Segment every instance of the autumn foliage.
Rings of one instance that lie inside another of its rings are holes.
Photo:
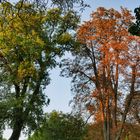
[[[7,126],[13,130],[9,140],[18,140],[22,131],[24,131],[30,135],[34,130],[33,140],[39,134],[40,138],[49,139],[59,139],[82,139],[85,133],[84,129],[88,130],[86,140],[96,139],[101,140],[113,140],[136,139],[140,137],[140,110],[140,34],[140,13],[139,15],[140,8],[136,8],[136,19],[132,16],[130,11],[126,8],[121,7],[120,11],[113,9],[107,9],[103,7],[96,8],[98,9],[92,12],[90,20],[78,26],[80,17],[74,9],[73,5],[87,7],[83,0],[63,0],[59,1],[55,0],[48,0],[45,6],[45,1],[35,0],[22,0],[14,4],[6,1],[0,2],[0,91],[0,140],[3,132]],[[52,120],[48,118],[44,124],[45,116],[43,107],[49,105],[50,101],[44,90],[50,82],[50,71],[58,65],[62,68],[62,76],[72,77],[72,91],[74,96],[73,101],[73,111],[76,115],[76,118],[70,114],[65,114],[55,112],[49,115],[55,116]],[[62,60],[67,52],[72,54],[69,59]],[[84,122],[81,117],[83,114],[88,119]],[[86,124],[91,116],[92,118],[92,123]],[[62,129],[62,134],[60,134],[60,129]],[[134,127],[135,132],[131,131]],[[47,5],[51,7],[46,7]]]
[[[138,84],[140,65],[139,60],[140,52],[139,43],[140,39],[137,37],[129,35],[128,29],[132,22],[134,18],[131,14],[129,10],[121,7],[121,11],[119,12],[113,9],[106,9],[100,6],[96,11],[91,14],[91,19],[83,23],[79,28],[77,32],[77,39],[80,43],[79,48],[72,52],[74,57],[73,61],[65,60],[64,64],[69,76],[73,76],[73,92],[76,93],[74,100],[78,107],[83,108],[80,111],[86,108],[93,117],[95,122],[99,122],[102,121],[104,140],[108,140],[113,139],[119,140],[121,136],[123,128],[125,123],[128,119],[127,115],[131,107],[132,99],[134,98],[135,94],[140,92],[138,89]]]

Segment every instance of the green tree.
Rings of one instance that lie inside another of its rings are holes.
[[[49,71],[57,65],[56,58],[62,56],[66,50],[70,48],[73,41],[72,35],[77,25],[79,18],[74,11],[69,11],[64,13],[58,8],[50,9],[42,8],[35,4],[32,4],[26,1],[27,2],[19,2],[13,5],[8,2],[4,2],[0,4],[0,45],[0,86],[0,111],[1,109],[0,118],[1,129],[7,124],[13,130],[12,134],[9,140],[18,140],[20,135],[21,131],[27,129],[28,132],[37,128],[42,120],[43,116],[43,111],[42,107],[49,104],[49,99],[43,91],[46,85],[48,85],[50,81],[49,75]]]
[[[137,7],[136,9],[135,7],[134,14],[135,12],[136,22],[133,22],[129,29],[129,32],[133,35],[135,35],[140,36],[140,7]]]
[[[39,130],[35,132],[31,138],[28,139],[30,140],[82,140],[84,136],[86,131],[86,127],[82,118],[77,115],[67,114],[69,113],[65,114],[61,112],[59,112],[53,111],[52,113],[48,114],[46,114],[46,118],[45,121],[42,126]]]

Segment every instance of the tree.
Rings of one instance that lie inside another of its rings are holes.
[[[84,2],[86,1],[82,0],[58,0],[60,1],[56,0],[52,0],[52,4],[56,4],[57,5],[62,9],[66,10],[66,11],[77,7],[77,6],[81,8],[79,9],[81,10],[85,10],[83,9],[90,6]],[[74,5],[78,5],[76,6]]]
[[[134,94],[138,89],[139,85],[138,81],[139,77],[139,60],[140,53],[139,48],[139,38],[134,37],[129,35],[128,30],[129,25],[132,23],[133,18],[130,13],[130,11],[125,8],[121,8],[121,13],[113,9],[106,9],[100,6],[95,13],[94,11],[91,15],[91,19],[80,26],[77,35],[77,39],[80,43],[72,50],[73,60],[65,60],[62,64],[63,68],[62,72],[62,76],[68,76],[73,77],[73,85],[72,89],[76,96],[74,97],[74,101],[78,106],[86,109],[94,117],[94,121],[102,121],[103,126],[103,130],[104,140],[116,139],[116,140],[120,139],[124,125]],[[130,99],[122,97],[128,94]],[[120,124],[121,122],[121,128],[119,132]],[[79,110],[83,112],[83,108]],[[120,111],[123,115],[119,114]]]
[[[37,6],[41,6],[42,8],[46,8],[48,6],[57,6],[62,10],[66,11],[70,10],[74,10],[75,8],[79,7],[80,10],[83,10],[87,7],[89,7],[89,5],[85,3],[85,0],[58,0],[60,1],[56,0],[45,0],[47,1],[43,0],[20,0],[21,3],[28,2],[26,1],[36,4]],[[3,2],[10,2],[7,0],[1,0],[0,3]]]
[[[84,136],[84,140],[94,140],[92,139],[97,140],[104,140],[103,135],[103,133],[102,122],[95,122],[97,123],[92,123],[88,124],[87,133],[85,137]],[[140,136],[140,125],[136,124],[130,122],[130,123],[127,122],[124,126],[123,135],[122,133],[121,140],[127,140],[125,139],[132,140],[138,140]]]
[[[140,108],[140,93],[138,92],[137,91],[134,95],[134,96],[131,102],[130,109],[128,113],[128,122],[132,122],[136,124],[140,124],[140,116],[139,112]],[[129,94],[128,96],[125,98],[129,98]]]
[[[29,1],[23,2],[22,1],[15,4],[14,5],[8,2],[4,2],[0,4],[0,44],[1,42],[0,51],[0,95],[0,111],[1,109],[0,117],[0,125],[2,121],[2,129],[6,124],[13,130],[12,134],[9,140],[18,140],[20,135],[21,131],[27,129],[30,134],[30,131],[36,129],[40,124],[44,115],[42,107],[49,104],[49,98],[45,95],[44,90],[45,86],[49,84],[50,80],[49,75],[49,71],[57,65],[56,58],[62,56],[66,50],[70,47],[73,42],[72,35],[77,25],[79,18],[74,11],[69,11],[64,13],[58,8],[51,9],[41,8],[38,5],[27,2]]]
[[[31,140],[82,140],[84,136],[86,131],[86,127],[82,118],[76,115],[68,114],[69,113],[63,114],[65,113],[59,112],[54,111],[49,114],[46,114],[46,118],[41,128],[33,134],[33,136],[28,139]]]

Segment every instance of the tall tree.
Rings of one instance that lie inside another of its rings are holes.
[[[49,114],[46,114],[46,117],[44,122],[40,129],[35,132],[32,137],[29,138],[29,140],[82,140],[85,134],[86,130],[86,126],[82,118],[77,115],[70,114],[66,113],[65,115],[65,113],[53,111]]]
[[[0,124],[7,125],[11,127],[13,131],[11,136],[9,140],[18,140],[20,135],[21,131],[27,128],[28,132],[38,127],[43,117],[43,111],[42,107],[49,104],[49,100],[44,91],[45,86],[49,84],[50,80],[49,75],[49,71],[57,65],[56,58],[62,56],[65,50],[67,50],[71,46],[73,38],[71,34],[77,26],[79,19],[75,12],[71,11],[65,12],[65,14],[58,8],[50,9],[48,10],[40,8],[38,5],[27,2],[22,3],[22,1],[13,5],[8,2],[4,2],[0,4],[0,44],[1,42],[0,51],[0,111],[1,109],[0,118]]]
[[[75,46],[75,49],[71,50],[74,57],[73,60],[64,60],[63,66],[65,67],[62,72],[62,75],[73,76],[73,86],[72,90],[77,94],[74,98],[75,102],[78,106],[83,107],[89,110],[89,113],[93,114],[95,121],[103,121],[104,140],[116,139],[120,139],[121,133],[122,131],[118,133],[118,121],[120,121],[121,116],[118,115],[120,108],[124,107],[122,118],[122,124],[121,128],[123,128],[130,105],[135,91],[137,91],[139,86],[138,82],[139,74],[139,55],[140,57],[138,38],[129,37],[128,28],[131,23],[133,18],[130,13],[130,11],[125,8],[121,8],[121,13],[113,9],[106,9],[100,6],[96,11],[91,14],[91,20],[88,21],[81,25],[77,33],[77,39],[80,43]],[[131,96],[125,100],[122,100],[123,96],[127,94]]]

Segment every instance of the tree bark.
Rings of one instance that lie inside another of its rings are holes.
[[[129,111],[132,100],[134,96],[135,90],[134,91],[135,87],[136,73],[136,65],[132,67],[132,73],[131,84],[130,93],[126,102],[125,110],[122,117],[122,124],[120,129],[116,137],[116,140],[120,140],[124,126],[126,120],[127,114]]]
[[[16,120],[13,130],[11,137],[10,136],[9,140],[19,140],[20,134],[23,126],[23,122],[24,121],[20,120],[20,118],[17,120]]]
[[[104,140],[107,140],[107,118],[105,112],[105,108],[103,103],[103,99],[100,103],[101,103],[102,115],[103,121],[102,119],[103,127],[103,134]]]
[[[13,121],[13,131],[9,139],[10,140],[19,140],[20,135],[23,125],[23,102],[21,102],[19,106],[15,107],[15,109],[13,111],[14,116]],[[19,84],[18,86],[15,82],[15,89],[16,93],[15,97],[17,101],[19,100],[21,95],[20,90]],[[23,94],[25,94],[24,92]]]
[[[118,52],[117,54],[117,61],[116,70],[115,79],[114,92],[114,106],[113,119],[114,119],[113,122],[113,128],[116,129],[117,129],[117,100],[118,96],[117,98],[118,94],[118,79],[119,75],[118,68],[119,70],[118,66],[119,68],[118,59]],[[116,130],[115,129],[115,131],[116,131]]]
[[[103,122],[103,130],[104,140],[107,140],[107,121],[105,119]]]
[[[110,111],[109,98],[110,98],[108,94],[107,96],[107,104],[106,109],[107,123],[107,140],[110,140]]]

